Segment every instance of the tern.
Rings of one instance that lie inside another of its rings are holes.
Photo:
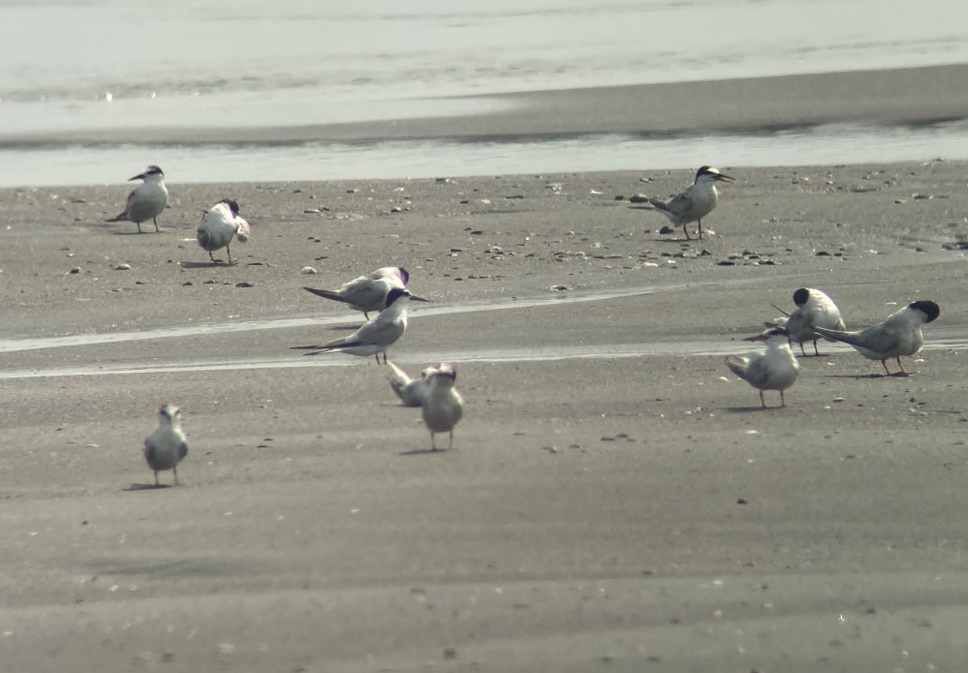
[[[456,377],[456,371],[451,365],[442,364],[429,374],[429,388],[422,405],[422,414],[424,422],[430,433],[432,445],[431,451],[436,451],[435,433],[449,432],[448,451],[453,447],[453,429],[462,417],[463,411],[463,399],[459,392],[454,388]]]
[[[919,351],[923,344],[922,325],[934,321],[940,314],[940,307],[934,301],[922,300],[914,302],[892,314],[882,322],[862,330],[848,332],[829,329],[817,326],[813,328],[819,335],[851,345],[864,357],[873,360],[880,360],[887,375],[892,375],[886,364],[887,359],[896,359],[900,370],[896,375],[907,376],[900,358],[913,355]]]
[[[780,394],[781,407],[785,407],[784,391],[796,382],[799,372],[799,364],[790,347],[788,333],[782,329],[771,329],[762,334],[747,338],[746,341],[765,341],[766,351],[759,353],[752,353],[747,356],[726,356],[725,363],[732,372],[759,390],[762,409],[766,407],[763,390],[778,390]]]
[[[386,307],[374,319],[370,320],[349,336],[320,345],[296,346],[290,348],[312,350],[308,355],[316,355],[320,353],[339,351],[359,356],[375,355],[378,364],[380,362],[379,354],[384,353],[384,363],[386,363],[386,350],[402,336],[407,326],[407,307],[411,294],[404,288],[394,287],[389,290],[386,299]]]
[[[717,168],[710,166],[702,166],[696,173],[694,183],[684,190],[665,201],[649,198],[649,203],[657,210],[663,213],[674,226],[682,225],[686,240],[691,240],[686,225],[692,222],[698,222],[698,238],[702,240],[702,218],[706,217],[717,206],[718,196],[715,182],[734,182],[733,178],[720,172]]]
[[[159,486],[158,472],[168,470],[172,470],[174,474],[174,484],[178,485],[177,464],[187,456],[188,450],[186,437],[181,427],[181,409],[171,404],[164,404],[159,413],[159,427],[149,436],[145,440],[143,452],[147,465],[154,473],[156,486]]]
[[[307,291],[319,296],[346,304],[351,308],[364,313],[365,318],[369,320],[368,312],[382,311],[386,304],[387,295],[392,288],[405,288],[409,279],[409,273],[402,267],[383,267],[366,276],[361,276],[345,284],[338,290],[319,289],[304,287]],[[425,302],[429,300],[411,294],[411,300]]]
[[[197,231],[197,240],[200,246],[209,253],[210,258],[213,263],[220,262],[213,257],[212,252],[222,248],[226,248],[227,262],[229,266],[233,264],[229,245],[234,237],[243,243],[247,242],[250,234],[250,227],[248,222],[239,215],[239,207],[237,202],[231,199],[223,199],[206,212]]]
[[[438,368],[431,366],[422,370],[419,376],[412,379],[406,372],[392,363],[386,362],[392,372],[388,375],[391,388],[406,407],[421,407],[430,387],[430,375]]]
[[[815,349],[815,355],[820,356],[817,344],[819,337],[813,330],[814,326],[840,331],[846,330],[846,326],[838,308],[831,298],[820,290],[813,288],[798,288],[793,295],[793,301],[797,308],[791,314],[773,306],[786,316],[764,324],[769,328],[783,328],[790,334],[790,341],[800,343],[801,354],[805,356],[804,342],[812,341]]]
[[[165,183],[163,170],[155,165],[150,165],[141,174],[131,177],[129,181],[140,179],[144,182],[129,193],[124,211],[106,222],[131,221],[137,224],[139,233],[143,233],[140,224],[152,219],[157,233],[159,230],[156,217],[164,211],[168,201],[168,191]]]

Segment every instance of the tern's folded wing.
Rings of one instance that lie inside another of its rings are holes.
[[[391,344],[397,340],[403,333],[405,326],[401,321],[380,321],[379,317],[365,324],[351,337],[361,344],[383,346]]]

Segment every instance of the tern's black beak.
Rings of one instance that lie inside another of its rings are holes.
[[[430,304],[431,300],[415,295],[411,294],[410,299],[412,301],[425,302]]]

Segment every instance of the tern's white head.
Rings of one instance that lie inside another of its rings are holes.
[[[162,425],[176,425],[180,422],[181,416],[181,409],[178,407],[170,403],[166,403],[161,408],[159,412],[159,420]]]
[[[733,178],[720,172],[717,168],[710,166],[703,166],[696,172],[695,184],[705,183],[706,184],[713,184],[718,181],[725,182],[734,182]]]
[[[140,179],[146,182],[158,182],[164,180],[164,174],[161,168],[156,165],[148,165],[143,172],[130,178],[129,181]]]
[[[456,368],[449,364],[442,363],[435,369],[428,374],[428,378],[438,386],[447,387],[452,387],[456,380]]]

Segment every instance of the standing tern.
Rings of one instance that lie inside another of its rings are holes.
[[[152,219],[155,226],[156,232],[160,231],[156,219],[164,210],[168,201],[168,191],[166,186],[162,169],[155,165],[150,165],[141,174],[131,177],[129,181],[140,179],[144,182],[129,193],[124,211],[115,217],[107,220],[107,222],[130,221],[137,223],[139,233],[143,233],[140,224]]]
[[[442,364],[429,374],[429,389],[422,405],[422,414],[424,422],[430,433],[432,444],[431,451],[436,451],[435,433],[449,432],[448,450],[452,449],[453,439],[453,429],[462,417],[463,409],[463,399],[459,392],[454,388],[456,377],[456,370],[448,364]]]
[[[225,247],[228,266],[233,264],[230,251],[230,244],[234,236],[242,243],[247,242],[250,234],[250,227],[248,222],[239,215],[239,207],[237,201],[230,199],[224,199],[215,205],[203,215],[201,223],[197,230],[197,240],[202,249],[208,251],[211,261],[216,264],[220,261],[213,257],[212,252]]]
[[[431,366],[422,370],[419,376],[412,379],[406,372],[392,363],[386,362],[392,372],[388,375],[391,388],[406,407],[421,407],[430,387],[430,375],[438,368]]]
[[[805,356],[804,342],[812,341],[815,349],[815,355],[820,356],[817,344],[819,337],[813,330],[814,326],[840,331],[846,330],[846,326],[838,308],[831,298],[820,290],[813,288],[800,288],[793,293],[793,301],[797,308],[790,314],[774,306],[786,316],[767,323],[766,327],[778,327],[784,329],[789,333],[791,341],[800,344],[801,354]]]
[[[319,289],[304,287],[307,291],[319,296],[346,304],[351,308],[364,313],[365,318],[369,320],[368,313],[374,311],[382,311],[387,304],[386,300],[389,292],[392,288],[405,288],[409,279],[409,273],[402,267],[383,267],[366,276],[361,276],[345,284],[338,290]],[[424,298],[412,295],[411,300],[426,302]]]
[[[799,364],[790,347],[788,333],[782,329],[771,329],[760,335],[748,337],[746,341],[765,341],[766,351],[759,353],[752,353],[747,356],[726,356],[725,363],[732,372],[759,390],[762,408],[766,408],[763,390],[776,390],[780,391],[781,407],[785,407],[784,391],[797,381],[799,370]]]
[[[145,440],[143,452],[146,462],[150,469],[154,471],[156,487],[159,486],[158,471],[172,470],[174,474],[174,484],[178,485],[177,464],[187,456],[188,450],[186,437],[181,427],[181,409],[171,404],[164,404],[159,413],[159,427],[149,436]]]
[[[940,314],[940,308],[936,302],[925,300],[914,302],[892,314],[882,322],[862,330],[848,332],[829,329],[817,326],[812,329],[820,335],[852,345],[863,357],[873,360],[880,360],[887,375],[891,375],[885,362],[892,358],[896,359],[900,370],[897,375],[906,376],[900,357],[913,355],[919,351],[923,344],[922,324],[933,322]]]
[[[305,355],[314,355],[327,352],[340,351],[359,356],[375,355],[379,365],[379,353],[384,353],[384,363],[386,363],[386,350],[402,336],[407,327],[407,307],[411,294],[404,288],[394,287],[389,290],[386,299],[386,307],[373,319],[367,322],[349,336],[320,345],[290,347],[294,349],[305,349],[314,351]]]
[[[718,199],[718,192],[716,188],[716,182],[734,182],[733,178],[720,172],[717,168],[710,166],[702,166],[696,173],[694,183],[683,191],[665,201],[649,198],[649,203],[657,210],[663,213],[674,226],[682,225],[686,240],[691,240],[686,225],[692,222],[698,222],[698,238],[702,240],[702,218],[706,217],[716,207]]]

